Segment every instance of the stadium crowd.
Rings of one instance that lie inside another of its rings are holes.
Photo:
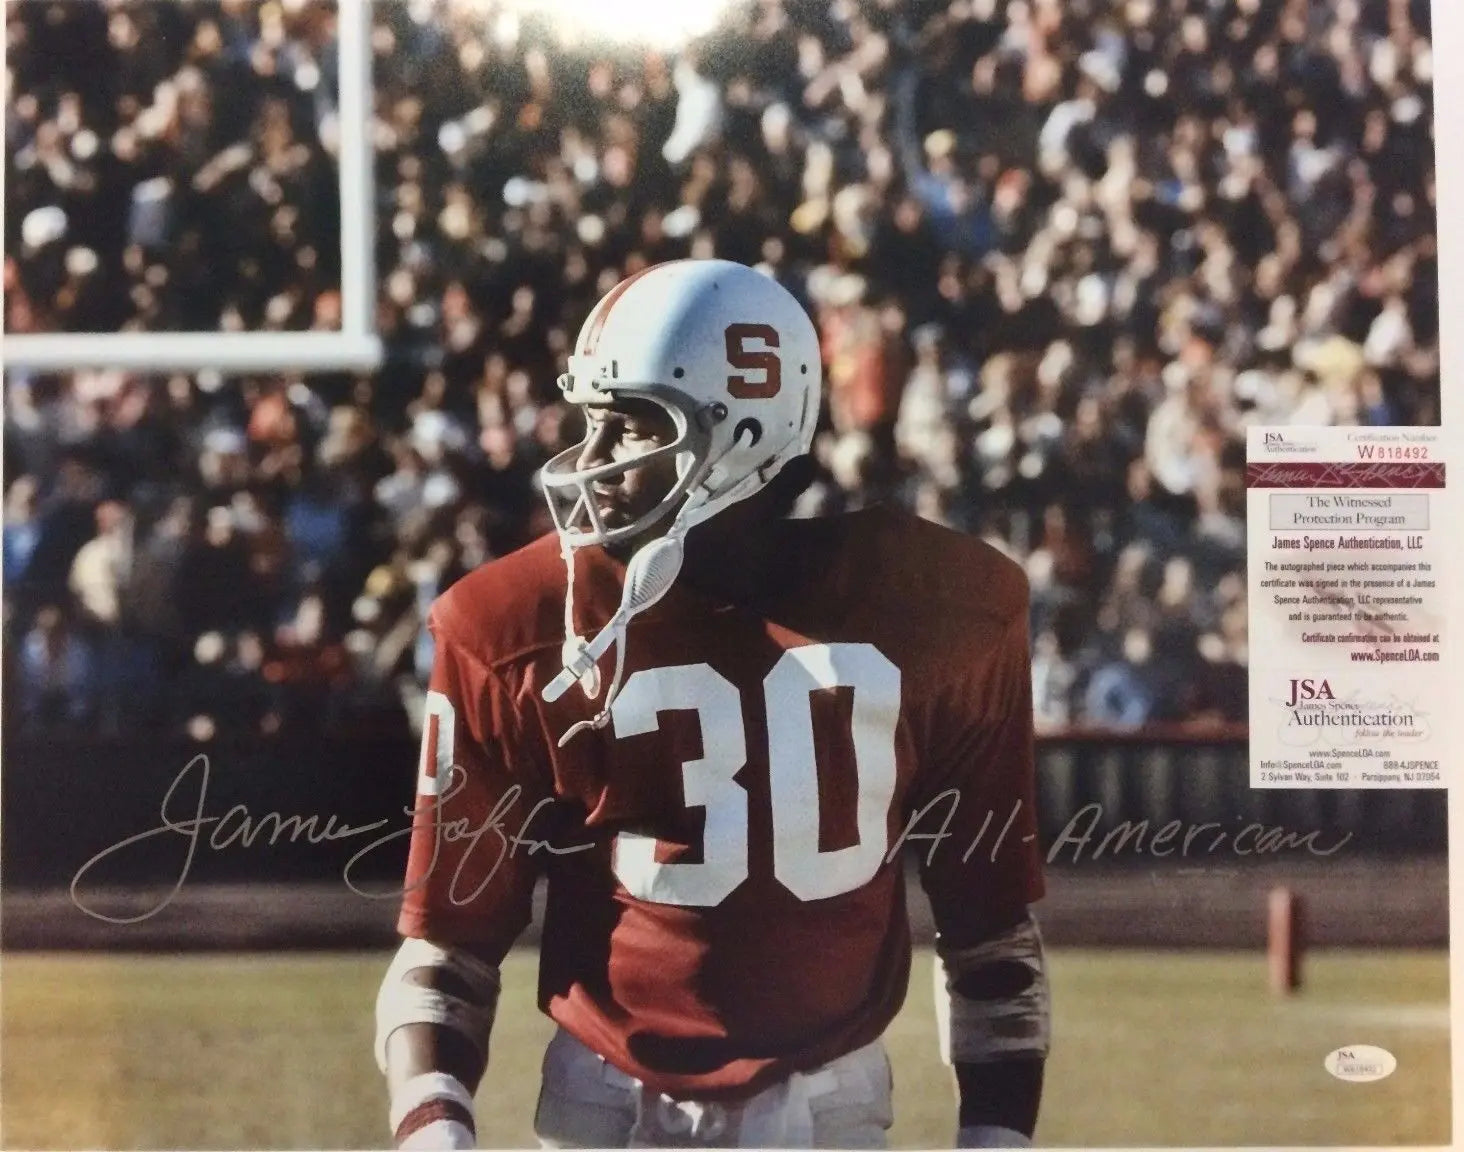
[[[1034,683],[1042,728],[1245,719],[1244,427],[1263,423],[1437,423],[1440,385],[1428,0],[760,0],[735,4],[720,28],[671,53],[572,41],[533,15],[489,2],[379,4],[373,31],[380,304],[387,363],[372,375],[7,374],[4,557],[8,724],[217,736],[377,725],[431,659],[420,625],[426,605],[458,575],[548,529],[534,469],[579,431],[553,386],[567,349],[598,295],[647,262],[711,254],[759,265],[807,303],[824,338],[828,399],[818,476],[800,515],[893,501],[990,540],[1025,564],[1033,589]],[[340,322],[333,8],[296,0],[26,1],[7,17],[5,331],[328,330]]]

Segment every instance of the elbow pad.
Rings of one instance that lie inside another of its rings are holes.
[[[1045,1058],[1050,1044],[1050,995],[1043,944],[1037,924],[1030,915],[1019,924],[989,940],[967,948],[953,949],[938,942],[934,972],[936,1013],[941,1057],[944,1063],[988,1063],[1007,1059]]]
[[[408,938],[402,943],[383,980],[376,1002],[375,1054],[378,1067],[385,1075],[387,1041],[397,1029],[410,1024],[433,1024],[450,1030],[468,1039],[486,1063],[489,1040],[500,989],[499,968],[485,963],[461,949],[445,949],[422,939]],[[434,987],[423,987],[408,978],[410,973],[425,968],[435,973]]]

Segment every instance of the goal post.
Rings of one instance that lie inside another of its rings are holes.
[[[0,357],[6,369],[20,368],[41,371],[108,369],[142,372],[189,372],[216,370],[224,375],[257,372],[369,371],[380,365],[381,353],[380,339],[371,335],[355,336],[333,332],[129,333],[9,335],[0,342]]]
[[[1267,952],[1269,983],[1273,993],[1283,997],[1295,994],[1302,987],[1302,971],[1305,948],[1305,907],[1301,896],[1289,886],[1281,885],[1270,890],[1267,902]]]
[[[374,167],[369,135],[373,117],[370,29],[373,0],[337,0],[338,102],[338,168],[341,221],[341,327],[339,331],[277,332],[145,332],[6,334],[0,337],[0,360],[5,367],[44,371],[99,369],[164,372],[216,370],[220,373],[370,371],[381,365],[383,347],[375,329],[376,279],[374,256]]]

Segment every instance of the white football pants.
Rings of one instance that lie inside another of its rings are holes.
[[[883,1044],[879,1040],[807,1073],[797,1073],[746,1100],[730,1104],[676,1100],[647,1090],[560,1028],[550,1042],[543,1063],[543,1078],[534,1127],[542,1148],[734,1147],[884,1149],[892,1119],[892,1072]]]

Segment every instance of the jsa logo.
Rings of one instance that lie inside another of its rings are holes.
[[[1301,701],[1324,700],[1334,700],[1335,696],[1327,680],[1299,679],[1291,679],[1287,706],[1292,707]]]

